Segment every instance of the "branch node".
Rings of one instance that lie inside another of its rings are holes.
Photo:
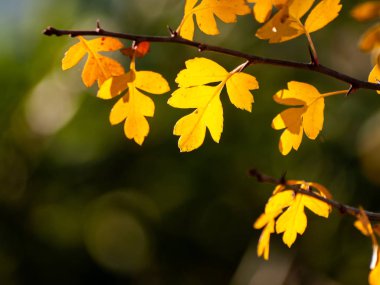
[[[169,31],[170,36],[173,38],[177,37],[178,35],[177,31],[173,30],[168,24],[167,27],[167,28]]]
[[[101,20],[97,19],[96,24],[96,32],[100,34],[101,33],[104,31],[101,27],[100,25],[100,21]]]
[[[44,29],[42,33],[45,35],[50,36],[54,35],[56,30],[56,29],[51,26],[49,26],[45,29]]]
[[[287,175],[286,171],[284,171],[280,178],[279,182],[281,183],[279,184],[286,185],[287,182],[286,177],[286,173]]]
[[[308,44],[308,49],[311,60],[311,64],[314,66],[318,66],[319,65],[319,61],[315,54],[314,53],[311,46],[309,45]]]
[[[207,49],[207,45],[203,44],[199,44],[198,47],[198,51],[201,52],[202,52]]]
[[[351,84],[349,88],[349,89],[345,95],[346,97],[351,94],[357,91],[359,89],[355,86],[353,85],[355,84]]]

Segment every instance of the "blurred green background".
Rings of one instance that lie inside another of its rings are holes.
[[[283,158],[277,147],[280,133],[270,128],[272,118],[284,108],[272,102],[272,95],[292,79],[313,84],[323,93],[348,87],[324,75],[272,66],[251,66],[246,70],[258,78],[261,89],[254,92],[255,100],[252,114],[241,111],[232,106],[226,96],[222,96],[225,118],[224,130],[220,144],[213,143],[208,133],[202,148],[191,153],[180,153],[172,129],[176,121],[191,110],[176,110],[165,104],[171,93],[153,97],[156,104],[155,118],[150,119],[151,131],[142,148],[126,139],[121,125],[110,127],[107,118],[114,102],[97,100],[95,88],[86,89],[80,80],[81,65],[65,72],[60,70],[60,61],[66,49],[77,41],[67,37],[45,37],[40,32],[49,25],[65,29],[94,29],[97,18],[105,29],[136,34],[167,35],[167,25],[175,29],[181,19],[184,1],[170,0],[112,0],[108,1],[6,0],[0,2],[0,65],[2,90],[0,102],[0,284],[150,284],[220,284],[243,285],[309,284],[313,285],[366,284],[371,253],[370,241],[352,227],[353,219],[334,211],[328,221],[309,215],[309,225],[304,235],[288,250],[279,236],[272,237],[270,261],[266,262],[256,257],[256,245],[261,231],[253,230],[251,225],[261,213],[273,187],[258,183],[246,173],[254,167],[277,178],[285,172],[288,178],[316,181],[329,188],[338,201],[380,212],[380,100],[377,93],[361,90],[348,97],[339,96],[326,99],[324,129],[315,142],[305,139],[299,150]],[[357,50],[357,41],[370,23],[357,23],[349,17],[349,11],[357,1],[345,1],[341,16],[323,30],[312,34],[322,63],[361,79],[366,79],[371,67],[370,57]],[[236,25],[221,25],[222,36],[208,37],[197,33],[195,39],[263,56],[308,62],[306,40],[302,37],[287,43],[270,45],[253,37],[258,26],[249,15],[240,18]],[[161,72],[175,89],[174,79],[186,60],[198,56],[206,56],[231,69],[240,64],[241,60],[210,53],[201,54],[193,48],[169,44],[153,44],[149,56],[137,62],[137,68]],[[127,67],[127,57],[122,60]]]

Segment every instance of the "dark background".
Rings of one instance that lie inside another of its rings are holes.
[[[279,132],[270,127],[271,121],[284,107],[273,103],[272,95],[291,80],[304,81],[315,85],[322,93],[343,89],[348,86],[324,75],[274,66],[253,66],[246,70],[260,81],[260,89],[254,92],[255,99],[252,114],[232,107],[224,92],[222,96],[225,124],[220,144],[215,144],[208,133],[204,145],[193,153],[180,153],[172,129],[176,121],[191,110],[175,110],[166,104],[171,93],[152,97],[156,104],[155,118],[149,119],[151,131],[142,148],[124,137],[122,125],[111,127],[108,122],[108,116],[114,102],[97,99],[95,87],[86,90],[80,80],[81,65],[65,72],[60,70],[60,62],[65,50],[77,40],[66,37],[45,37],[41,32],[46,26],[68,29],[93,29],[98,18],[105,29],[136,34],[167,35],[167,25],[175,29],[182,17],[184,1],[168,0],[59,1],[55,0],[18,0],[0,2],[0,69],[1,73],[0,126],[0,284],[182,284],[219,284],[244,285],[309,284],[313,285],[366,284],[371,254],[370,240],[361,235],[352,225],[353,218],[333,212],[327,221],[308,213],[309,223],[305,234],[289,249],[281,242],[281,236],[272,236],[270,261],[266,262],[256,257],[256,247],[260,232],[252,229],[252,224],[262,211],[273,187],[258,183],[246,173],[254,167],[277,178],[286,171],[288,178],[319,182],[330,189],[336,200],[356,206],[361,205],[370,210],[379,211],[380,181],[380,99],[375,92],[361,90],[348,97],[337,96],[326,99],[324,128],[315,142],[304,138],[300,150],[283,157],[278,150]],[[366,79],[371,67],[370,56],[362,54],[356,47],[360,36],[372,23],[356,23],[348,13],[357,1],[345,1],[340,17],[321,31],[312,34],[322,63],[360,79]],[[305,62],[309,61],[306,40],[303,36],[287,43],[272,45],[253,37],[258,26],[248,14],[233,25],[220,24],[222,36],[210,37],[196,33],[196,39],[210,43],[262,56]],[[193,48],[169,44],[153,44],[149,56],[137,62],[137,68],[161,72],[168,80],[173,91],[176,87],[174,81],[177,72],[184,68],[185,60],[198,56],[211,58],[230,70],[243,61],[211,53],[200,54]],[[127,67],[129,62],[123,57],[122,62]]]

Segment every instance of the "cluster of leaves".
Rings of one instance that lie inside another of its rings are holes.
[[[120,95],[110,113],[110,124],[124,123],[125,136],[141,146],[149,132],[149,124],[146,117],[154,117],[155,103],[146,93],[159,95],[170,91],[169,84],[161,74],[151,71],[137,71],[136,66],[137,59],[146,55],[150,47],[149,42],[134,42],[130,48],[125,48],[119,40],[109,37],[100,37],[89,41],[78,35],[79,42],[69,48],[62,61],[62,68],[65,70],[77,65],[86,54],[87,59],[82,72],[83,83],[89,88],[97,81],[99,89],[96,96],[102,99],[112,99]],[[271,43],[284,42],[305,34],[308,43],[312,64],[319,65],[319,60],[310,34],[321,29],[337,17],[342,7],[339,0],[186,0],[183,17],[173,36],[192,42],[197,26],[201,32],[210,35],[218,35],[219,31],[216,18],[225,23],[233,23],[237,21],[237,17],[253,13],[254,18],[263,25],[257,30],[256,36]],[[223,108],[220,97],[224,88],[231,103],[237,108],[251,112],[254,99],[251,91],[259,88],[259,84],[255,77],[242,71],[252,63],[246,62],[229,71],[214,61],[203,57],[196,57],[185,62],[185,68],[179,72],[175,80],[178,86],[168,100],[168,104],[174,108],[193,109],[191,113],[178,120],[174,127],[173,134],[179,137],[178,145],[181,152],[189,152],[199,148],[203,143],[208,129],[213,140],[219,143],[223,129]],[[254,224],[255,229],[263,229],[258,245],[258,255],[267,260],[269,256],[270,235],[274,233],[283,234],[283,241],[289,248],[295,241],[298,234],[302,235],[307,227],[307,219],[304,209],[307,208],[317,215],[328,218],[331,208],[328,202],[332,197],[328,190],[318,183],[290,180],[277,186],[265,207],[265,211]],[[280,90],[273,96],[274,102],[290,107],[276,116],[272,122],[272,129],[283,131],[279,141],[279,150],[284,155],[299,148],[304,132],[309,139],[315,140],[323,128],[324,118],[325,98],[332,95],[347,94],[350,90],[343,90],[321,93],[312,85],[302,82],[292,81],[287,83],[287,89]],[[374,60],[374,67],[369,76],[369,82],[379,82],[380,74],[380,25],[376,24],[366,32],[360,42],[361,50],[372,53]],[[373,229],[363,210],[354,225],[364,234],[371,237],[375,253],[373,259],[369,281],[371,285],[380,283],[380,253],[374,233],[379,228]],[[372,1],[358,6],[352,11],[352,15],[358,20],[362,21],[380,17],[380,1]],[[130,59],[129,70],[125,71],[119,62],[100,53],[120,51]]]
[[[124,96],[119,99],[111,111],[110,118],[111,124],[117,124],[125,120],[124,129],[126,137],[141,145],[149,132],[149,124],[145,117],[154,117],[154,102],[140,91],[156,94],[162,94],[169,91],[168,83],[160,74],[149,71],[136,71],[136,58],[143,56],[147,53],[149,43],[138,43],[126,50],[118,39],[106,37],[89,40],[79,36],[79,42],[68,50],[62,62],[62,68],[65,70],[74,66],[88,53],[88,58],[82,73],[83,82],[89,88],[97,80],[99,88],[98,98],[111,99],[128,89]],[[258,89],[259,85],[255,77],[242,72],[247,64],[238,65],[231,73],[215,62],[205,58],[196,58],[186,62],[186,69],[179,72],[175,81],[179,88],[173,92],[168,104],[176,108],[194,108],[193,112],[179,120],[174,127],[174,135],[180,136],[178,144],[181,151],[192,151],[203,144],[207,128],[215,142],[219,142],[223,128],[223,109],[219,98],[225,85],[231,103],[238,108],[251,112],[253,100],[251,90]],[[292,39],[302,34],[306,34],[312,48],[310,33],[322,28],[336,17],[341,8],[338,0],[321,0],[311,11],[303,25],[301,19],[314,4],[313,0],[265,1],[251,0],[247,2],[255,3],[252,10],[256,19],[264,24],[257,32],[257,36],[262,39],[268,39],[270,43],[274,43]],[[324,94],[320,94],[313,86],[298,82],[288,82],[289,90],[278,91],[273,99],[281,104],[298,106],[283,112],[274,119],[272,125],[274,129],[285,129],[280,139],[279,148],[282,154],[287,155],[292,148],[297,150],[302,140],[303,130],[310,139],[315,139],[323,126]],[[226,23],[236,22],[237,16],[251,13],[251,9],[245,0],[205,0],[201,1],[189,0],[185,3],[184,15],[176,32],[178,36],[190,40],[194,38],[195,27],[194,16],[200,30],[209,35],[219,34],[216,17]],[[118,62],[98,52],[117,51],[118,49],[130,57],[130,69],[127,73]],[[271,19],[272,4],[279,10]],[[317,56],[313,47],[315,61]],[[341,93],[326,93],[335,95]],[[144,52],[138,50],[143,48]]]
[[[283,233],[283,242],[290,248],[295,241],[298,234],[302,235],[307,227],[307,218],[304,209],[305,207],[320,216],[327,218],[331,210],[331,206],[324,202],[304,194],[297,192],[298,189],[313,192],[314,194],[324,198],[330,198],[332,197],[328,190],[323,186],[317,183],[293,180],[290,180],[283,184],[277,185],[266,205],[264,213],[258,218],[254,224],[254,228],[259,229],[263,228],[259,241],[257,251],[258,256],[263,256],[264,260],[269,260],[269,251],[270,235],[275,232],[278,234]]]

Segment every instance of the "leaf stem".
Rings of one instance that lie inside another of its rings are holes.
[[[318,65],[319,65],[319,61],[316,49],[311,37],[309,33],[305,28],[305,34],[307,38],[309,46],[310,56],[311,54],[311,60],[313,64]]]
[[[321,94],[323,98],[324,97],[327,97],[336,95],[347,94],[347,92],[350,90],[348,89],[344,90],[342,90],[331,92]]]

